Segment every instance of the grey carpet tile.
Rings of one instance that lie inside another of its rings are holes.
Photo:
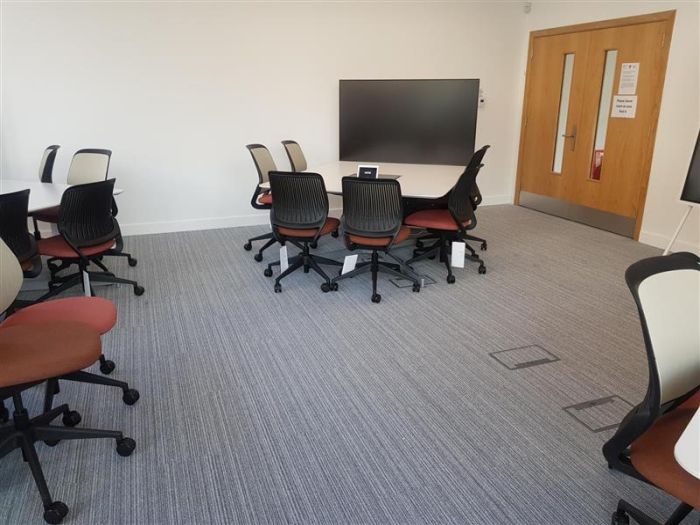
[[[368,275],[342,281],[338,292],[322,294],[318,275],[298,272],[283,281],[283,294],[274,294],[262,268],[242,246],[246,238],[266,231],[262,226],[127,238],[127,247],[140,261],[135,269],[118,260],[107,262],[119,275],[132,276],[147,288],[144,296],[135,298],[127,286],[98,287],[97,293],[118,303],[119,325],[103,339],[105,353],[118,363],[114,376],[126,379],[143,394],[136,406],[126,407],[115,389],[64,382],[58,398],[83,413],[83,426],[122,429],[139,443],[132,458],[119,458],[109,441],[64,442],[53,448],[36,445],[52,491],[72,508],[66,523],[144,524],[151,523],[332,524],[417,523],[506,524],[605,524],[621,496],[659,517],[668,515],[676,502],[659,491],[606,468],[600,447],[613,432],[592,433],[562,409],[570,405],[614,394],[637,404],[646,388],[647,368],[637,312],[622,277],[628,264],[660,251],[608,233],[511,205],[481,208],[476,234],[488,238],[487,274],[478,276],[475,263],[456,271],[457,283],[447,285],[444,268],[434,261],[421,261],[416,268],[437,281],[416,294],[380,277],[381,305],[370,303],[371,283]],[[0,523],[41,523],[41,509],[29,471],[17,451],[0,460]],[[533,344],[541,345],[561,361],[519,370],[508,370],[488,353]],[[341,261],[345,252],[341,240],[325,237],[316,252]],[[41,390],[27,393],[27,404],[35,414],[40,408]],[[399,256],[411,257],[412,243],[397,248]],[[265,252],[265,263],[279,258],[275,247]]]

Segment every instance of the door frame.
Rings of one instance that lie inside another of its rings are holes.
[[[529,37],[528,54],[522,113],[514,198],[514,204],[519,206],[523,165],[525,132],[527,123],[528,103],[530,92],[530,79],[531,71],[530,66],[533,55],[533,45],[536,38],[587,31],[621,27],[656,22],[662,22],[666,23],[665,32],[666,36],[662,44],[666,49],[660,73],[663,80],[659,96],[663,96],[668,58],[676,14],[675,10],[654,13],[578,24],[534,31],[530,32]],[[645,159],[637,207],[637,213],[633,238],[638,241],[640,233],[646,199],[659,115],[661,100],[654,107],[653,123],[648,138],[650,155]]]

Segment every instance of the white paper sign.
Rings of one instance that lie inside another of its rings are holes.
[[[639,70],[639,63],[622,63],[619,84],[618,95],[635,95],[637,86]]]
[[[636,117],[637,96],[626,96],[616,95],[613,99],[611,117],[618,118],[627,118],[632,119]]]
[[[452,241],[451,260],[450,262],[452,267],[464,268],[465,264],[465,244],[466,243],[462,242]]]
[[[345,274],[354,270],[355,269],[358,257],[358,254],[351,255],[345,256],[341,274]]]
[[[287,249],[286,244],[285,246],[281,246],[280,251],[280,271],[283,272],[287,270],[289,266],[288,259]]]

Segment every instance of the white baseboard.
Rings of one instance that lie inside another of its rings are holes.
[[[642,230],[640,233],[639,242],[662,249],[665,249],[670,240],[670,236]],[[676,240],[671,248],[671,252],[677,252],[686,251],[695,253],[700,255],[700,245],[695,245],[691,242]]]

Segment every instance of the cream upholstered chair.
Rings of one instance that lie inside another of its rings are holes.
[[[303,151],[297,142],[292,140],[284,140],[282,142],[290,162],[291,171],[296,172],[302,172],[306,170],[308,166]]]
[[[697,326],[700,315],[700,258],[690,253],[677,253],[670,256],[654,257],[642,260],[629,267],[626,273],[626,280],[638,307],[646,349],[649,372],[649,381],[645,398],[625,417],[616,433],[602,448],[610,467],[653,485],[678,499],[681,503],[666,523],[680,523],[691,511],[693,507],[700,508],[700,481],[680,466],[674,456],[674,446],[700,404],[700,331]],[[613,524],[628,524],[630,516],[642,524],[656,524],[657,522],[624,500],[620,500],[612,519]]]
[[[250,153],[258,174],[258,183],[255,188],[251,201],[251,206],[256,209],[269,210],[272,205],[272,195],[269,189],[260,186],[269,184],[269,172],[278,170],[268,149],[263,144],[249,144],[246,147]],[[243,248],[247,251],[252,250],[252,244],[254,241],[265,240],[267,241],[259,250],[253,258],[258,262],[262,261],[263,257],[263,251],[275,243],[276,241],[272,232],[271,232],[248,239]]]
[[[52,145],[45,148],[39,167],[39,178],[42,183],[52,183],[53,179],[52,177],[53,173],[53,169],[57,152],[61,145]],[[34,235],[37,240],[41,238],[36,217],[32,217],[34,226]]]

